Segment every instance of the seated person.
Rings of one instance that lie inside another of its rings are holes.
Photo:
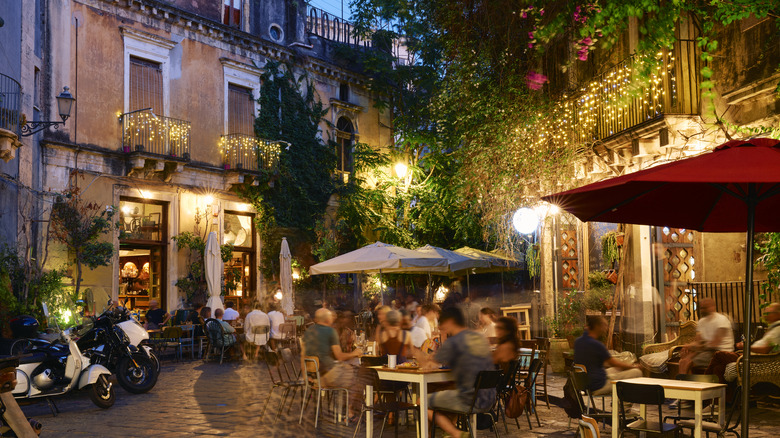
[[[271,347],[275,349],[278,341],[282,339],[282,335],[280,329],[280,325],[285,322],[285,318],[284,314],[279,311],[279,305],[273,302],[270,306],[270,312],[268,313],[268,317],[270,321],[270,327]]]
[[[495,326],[496,314],[494,310],[488,307],[486,307],[479,310],[479,328],[482,333],[490,340],[495,339],[497,335],[496,334]]]
[[[401,328],[402,318],[401,313],[396,310],[388,311],[385,318],[385,328],[381,333],[378,342],[383,355],[397,355],[397,364],[404,363],[406,359],[412,352],[412,339],[408,332]]]
[[[504,372],[508,371],[510,361],[517,359],[520,346],[520,341],[518,333],[518,326],[517,322],[514,318],[506,317],[500,317],[495,324],[495,329],[497,337],[497,344],[496,348],[493,352],[493,362],[501,368]]]
[[[764,311],[764,320],[768,325],[768,329],[762,338],[751,345],[751,352],[759,354],[768,354],[780,352],[780,303],[775,302],[766,307]],[[721,377],[721,382],[731,382],[737,380],[737,369],[736,364],[739,354],[731,352],[717,352],[712,362],[708,368],[707,374],[714,374]],[[738,350],[742,350],[744,346],[743,342],[739,342],[736,346]]]
[[[254,310],[250,312],[246,315],[244,328],[245,332],[245,340],[254,344],[259,347],[267,345],[270,335],[270,328],[271,324],[269,316],[262,311],[262,306],[259,301],[254,305]],[[257,326],[269,326],[269,333],[263,334],[253,334],[253,328]],[[256,348],[252,359],[256,359],[260,348]]]
[[[236,330],[227,322],[223,320],[224,310],[219,308],[214,311],[215,320],[216,319],[219,321],[223,329],[223,342],[225,347],[227,348],[235,346],[242,355],[242,359],[246,359],[243,349],[240,343],[237,342]]]
[[[147,330],[151,330],[160,329],[167,323],[171,316],[169,313],[159,307],[159,303],[156,299],[152,299],[149,303],[149,309],[146,314],[145,318],[146,320],[145,327]]]
[[[605,318],[601,316],[587,316],[587,328],[582,336],[575,341],[574,348],[574,363],[586,366],[589,383],[588,388],[593,395],[609,394],[612,390],[612,380],[628,379],[642,377],[642,372],[638,364],[632,364],[621,361],[613,357],[599,338],[606,335],[608,331],[608,324]]]
[[[356,349],[350,353],[344,353],[341,349],[337,332],[332,326],[334,317],[331,311],[325,308],[320,308],[315,312],[314,323],[304,332],[301,356],[302,360],[307,356],[313,356],[318,358],[320,375],[324,386],[350,388],[350,414],[355,415],[361,407],[362,389],[357,379],[357,368],[347,363],[351,359],[359,357],[363,354],[362,349]],[[303,370],[306,364],[302,364]]]
[[[475,391],[474,387],[477,376],[481,371],[494,369],[490,348],[486,338],[482,334],[467,329],[465,316],[461,310],[455,307],[450,307],[443,310],[439,319],[440,330],[448,334],[447,339],[433,356],[433,360],[426,358],[422,360],[425,368],[437,368],[439,363],[451,368],[457,388],[433,393],[429,397],[429,406],[467,411],[471,405]],[[453,437],[461,438],[470,437],[470,433],[459,430],[448,416],[443,413],[437,413],[435,420],[437,425]],[[480,409],[490,408],[495,399],[495,388],[480,390],[477,398],[475,408]],[[433,418],[433,410],[428,410],[429,419]]]
[[[697,334],[693,342],[685,345],[680,355],[679,368],[680,374],[689,374],[693,367],[707,367],[717,351],[733,351],[734,347],[733,331],[730,319],[726,316],[716,311],[716,302],[710,298],[704,298],[699,301],[699,309],[701,317],[697,325]]]
[[[226,301],[225,306],[223,320],[226,321],[234,321],[238,319],[240,315],[238,311],[233,308],[235,304],[231,301]]]

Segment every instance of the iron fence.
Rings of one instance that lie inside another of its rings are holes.
[[[119,117],[122,124],[122,146],[124,152],[131,152],[140,151],[145,153],[178,158],[188,158],[190,153],[191,125],[189,121],[156,115],[151,110],[140,110],[123,114]]]
[[[279,158],[281,150],[279,143],[258,138],[250,135],[242,134],[229,134],[221,136],[220,141],[220,151],[223,157],[223,165],[226,170],[233,169],[238,169],[256,172],[262,171],[273,172],[278,171],[279,162]]]
[[[8,76],[0,73],[0,129],[4,129],[13,132],[20,137],[21,121],[21,86],[19,82]]]
[[[744,323],[745,282],[689,282],[686,291],[691,304],[691,320],[699,320],[698,301],[704,298],[711,298],[715,300],[717,311],[730,316],[741,334]],[[770,302],[761,296],[767,281],[753,281],[753,296],[751,313],[751,323],[761,323],[761,308]]]

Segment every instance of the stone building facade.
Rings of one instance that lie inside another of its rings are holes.
[[[542,67],[550,79],[549,90],[568,111],[566,119],[582,152],[576,164],[577,186],[621,175],[705,152],[730,139],[750,136],[737,128],[754,127],[776,127],[779,113],[776,89],[780,77],[776,71],[780,56],[775,20],[750,17],[717,30],[719,47],[712,65],[717,94],[712,103],[723,123],[715,123],[700,90],[701,51],[695,42],[700,33],[692,21],[681,20],[676,30],[678,37],[673,49],[659,53],[660,66],[638,94],[630,94],[628,85],[643,61],[634,53],[641,35],[637,19],[631,20],[628,29],[609,51],[596,50],[585,63],[577,60],[570,43],[553,44]],[[699,296],[719,296],[719,310],[729,313],[740,327],[742,319],[738,306],[727,304],[742,299],[740,282],[745,282],[745,234],[707,233],[661,227],[627,225],[627,257],[622,267],[626,286],[620,326],[625,333],[625,347],[640,352],[642,344],[673,335],[681,322],[698,319],[694,303]],[[584,223],[564,213],[548,213],[542,226],[542,294],[546,315],[554,314],[555,304],[565,290],[585,290],[589,272],[612,268],[602,261],[600,237],[607,232],[616,230],[618,224]],[[674,199],[669,199],[669,210],[693,194],[681,193]],[[557,66],[567,64],[572,67],[562,73]],[[759,265],[758,278],[763,278]]]
[[[43,219],[54,194],[76,184],[85,200],[118,207],[122,241],[118,231],[112,239],[118,250],[111,266],[85,272],[83,288],[90,288],[95,298],[108,297],[125,301],[133,308],[143,309],[151,298],[158,298],[168,311],[180,307],[182,295],[174,283],[187,273],[186,253],[178,251],[170,237],[198,228],[201,234],[215,230],[220,242],[235,244],[233,267],[242,273],[236,295],[241,299],[260,297],[265,289],[258,268],[262,243],[253,224],[254,210],[232,190],[239,184],[256,184],[261,170],[275,167],[282,149],[291,145],[253,136],[263,69],[267,61],[280,61],[292,66],[296,75],[307,75],[320,99],[329,110],[321,124],[323,143],[331,140],[348,149],[356,138],[378,149],[392,143],[389,115],[375,109],[365,86],[367,79],[333,58],[333,42],[312,33],[307,6],[303,0],[38,0],[29,2],[4,2],[0,14],[7,21],[0,34],[16,45],[4,46],[19,63],[14,70],[0,70],[21,83],[22,113],[50,120],[56,117],[55,96],[67,85],[77,101],[70,118],[58,129],[47,129],[31,139],[25,138],[16,159],[0,166],[12,182],[39,190],[32,198]],[[28,233],[38,251],[46,245],[45,230],[26,230],[20,212],[14,230],[2,237],[13,246],[17,235]],[[49,245],[47,266],[61,267],[69,254]],[[40,37],[31,17],[41,18]],[[347,162],[333,173],[351,171]],[[13,216],[6,205],[1,214]],[[15,19],[21,20],[21,39]],[[34,97],[43,103],[34,107]]]

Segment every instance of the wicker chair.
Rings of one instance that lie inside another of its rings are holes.
[[[754,353],[750,355],[750,382],[751,386],[759,382],[770,383],[780,388],[780,353],[766,354],[756,354]],[[739,357],[737,360],[738,382],[742,387],[743,357]]]
[[[675,338],[667,342],[645,345],[643,348],[643,355],[660,352],[668,350],[668,360],[672,359],[673,354],[678,350],[682,348],[682,346],[691,342],[695,339],[697,331],[697,323],[694,321],[688,321],[680,325],[679,335]],[[675,362],[667,362],[668,369],[667,374],[671,376],[676,375],[679,368],[679,364]]]

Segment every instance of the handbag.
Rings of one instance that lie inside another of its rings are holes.
[[[513,389],[506,401],[505,412],[506,417],[511,418],[517,418],[523,413],[528,401],[530,394],[527,388],[518,386]]]

